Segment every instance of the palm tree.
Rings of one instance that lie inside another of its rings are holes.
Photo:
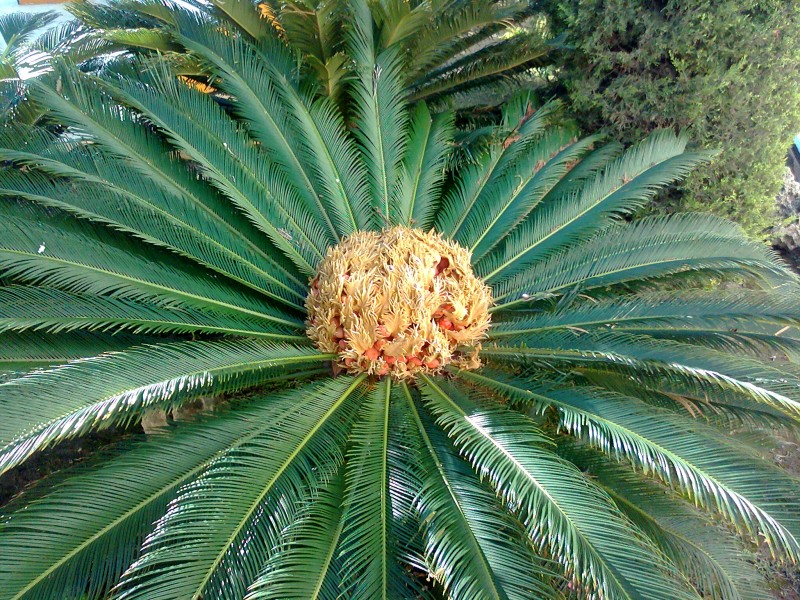
[[[67,45],[65,40],[77,39],[80,26],[75,23],[58,26],[53,26],[58,19],[58,14],[52,10],[38,13],[11,13],[0,17],[0,37],[5,45],[0,55],[0,105],[3,121],[15,120],[17,122],[35,123],[41,116],[41,107],[30,101],[27,95],[25,80],[46,69],[48,59],[54,54],[63,55],[67,53]],[[99,50],[95,42],[94,50]]]
[[[431,109],[452,106],[468,112],[497,106],[524,82],[530,87],[536,78],[534,70],[550,64],[560,44],[548,34],[545,20],[535,2],[516,0],[500,2],[496,0],[447,0],[409,1],[384,0],[368,3],[376,31],[376,49],[394,48],[403,57],[403,83],[413,100],[425,100]],[[303,57],[304,67],[311,73],[320,93],[341,102],[353,64],[346,41],[347,4],[337,0],[303,0],[284,2],[269,0],[254,4],[251,0],[191,0],[160,6],[128,0],[100,4],[80,3],[69,8],[85,26],[94,28],[97,38],[127,51],[169,53],[177,61],[187,49],[180,37],[173,35],[174,14],[185,12],[204,13],[250,40],[278,37]],[[203,81],[209,74],[206,64],[188,59],[181,63],[182,75]]]
[[[559,125],[557,104],[534,107],[525,94],[508,103],[489,149],[474,163],[451,172],[453,117],[405,100],[402,52],[379,42],[367,4],[355,0],[348,6],[347,53],[356,63],[343,96],[351,114],[305,81],[308,74],[279,40],[250,38],[203,14],[175,13],[172,36],[214,75],[219,94],[207,95],[175,75],[174,64],[158,55],[116,64],[95,75],[62,63],[29,87],[58,129],[13,125],[1,130],[0,287],[0,473],[65,440],[214,398],[215,408],[132,439],[34,485],[4,507],[0,523],[0,598],[228,599],[305,598],[764,598],[766,587],[740,545],[759,541],[788,562],[798,559],[797,481],[760,455],[762,428],[795,427],[800,413],[797,278],[729,222],[701,215],[631,218],[660,187],[682,176],[706,155],[684,152],[684,138],[660,131],[627,151]]]

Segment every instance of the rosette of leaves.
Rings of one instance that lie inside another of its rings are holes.
[[[798,559],[797,481],[760,455],[756,433],[767,427],[795,428],[800,410],[797,280],[765,249],[724,220],[700,215],[632,218],[658,189],[685,174],[705,156],[684,152],[685,139],[663,131],[626,150],[593,138],[578,140],[551,104],[535,108],[524,96],[508,104],[488,150],[473,163],[450,172],[452,118],[406,102],[399,49],[381,49],[367,5],[349,4],[348,51],[357,64],[346,89],[348,113],[304,81],[304,71],[279,40],[251,40],[203,14],[176,13],[172,34],[210,71],[224,96],[203,94],[156,56],[93,76],[64,65],[30,84],[30,92],[60,127],[46,131],[18,124],[2,130],[0,185],[0,366],[0,470],[4,473],[65,440],[210,398],[219,398],[214,410],[133,439],[34,485],[3,508],[0,520],[0,598],[224,599],[233,598],[486,598],[725,599],[765,597],[767,588],[741,550],[741,540],[760,541],[789,562]],[[469,251],[474,272],[491,290],[494,303],[479,369],[421,373],[412,381],[350,373],[331,375],[335,354],[320,352],[305,335],[304,300],[325,251],[358,230],[380,231],[393,225],[432,230]]]
[[[404,87],[414,100],[425,100],[431,108],[453,106],[466,111],[494,108],[521,86],[533,86],[543,67],[550,65],[561,44],[548,33],[546,19],[535,3],[527,1],[461,0],[410,1],[383,0],[367,2],[375,32],[376,49],[394,48],[403,63],[401,78]],[[252,42],[277,37],[302,58],[302,66],[318,88],[316,92],[346,103],[346,89],[356,61],[347,38],[349,14],[347,3],[336,0],[263,1],[239,0],[191,0],[174,3],[117,0],[107,3],[76,3],[69,8],[86,27],[93,29],[96,38],[133,54],[166,53],[179,63],[181,72],[208,91],[214,90],[214,71],[186,56],[191,49],[180,36],[172,35],[176,15],[203,13]]]

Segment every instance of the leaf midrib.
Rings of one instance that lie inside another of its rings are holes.
[[[223,301],[193,294],[188,292],[167,287],[159,284],[95,266],[79,262],[71,261],[48,254],[41,255],[31,252],[5,248],[0,248],[0,253],[8,253],[36,259],[45,259],[71,266],[89,270],[145,287],[149,287],[169,295],[182,296],[202,304],[206,303],[216,305],[228,311],[241,312],[283,325],[295,328],[299,327],[301,322],[288,321],[239,306],[230,304]]]
[[[0,456],[4,455],[8,448],[41,432],[76,413],[100,404],[106,403],[132,391],[137,391],[177,379],[184,379],[209,374],[215,371],[227,371],[232,370],[240,372],[244,366],[252,365],[259,365],[267,367],[297,363],[310,362],[335,358],[335,354],[318,354],[316,355],[308,355],[283,357],[278,359],[268,359],[256,361],[250,361],[230,364],[214,369],[205,369],[182,374],[180,377],[160,381],[107,395],[99,399],[52,419],[30,431],[23,437],[17,437],[12,439],[0,449]],[[19,380],[14,380],[8,384],[19,385]],[[260,367],[253,366],[252,371]],[[5,472],[8,468],[4,468],[0,472]]]
[[[619,186],[613,187],[610,191],[599,198],[566,222],[560,225],[540,239],[529,245],[523,250],[519,251],[512,257],[501,263],[498,267],[482,278],[483,280],[488,282],[496,275],[525,255],[532,251],[538,246],[545,242],[549,239],[559,234],[565,229],[604,203],[609,198],[619,193],[626,188],[636,183],[638,179],[656,167],[674,158],[672,157],[648,164],[646,168],[637,173],[632,179]]]
[[[627,588],[618,579],[616,570],[605,561],[602,555],[596,549],[593,543],[589,542],[581,531],[570,517],[542,484],[501,445],[496,442],[489,433],[470,421],[466,413],[426,375],[422,374],[421,376],[429,386],[433,388],[441,398],[451,405],[456,412],[461,415],[466,422],[482,436],[486,439],[514,465],[516,469],[529,479],[552,504],[571,526],[573,531],[583,539],[586,546],[592,553],[608,574],[608,578],[614,583],[618,590],[622,591],[629,600],[636,600],[628,593]]]
[[[468,520],[464,512],[459,499],[444,471],[443,466],[438,456],[419,416],[418,412],[407,385],[403,383],[403,390],[410,408],[411,413],[427,449],[437,469],[440,478],[444,484],[452,501],[470,532],[470,546],[472,546],[476,556],[480,557],[480,563],[485,572],[486,580],[491,586],[494,597],[498,600],[502,600],[505,596],[501,595],[496,586],[493,571],[483,550],[475,536],[472,528],[468,526]]]
[[[223,544],[221,550],[212,562],[203,578],[199,583],[190,597],[194,599],[199,598],[230,547],[246,524],[254,510],[258,507],[280,477],[319,430],[338,409],[367,376],[366,374],[361,374],[354,379],[352,384],[348,387],[339,399],[332,405],[283,462],[244,513],[244,515]]]
[[[137,512],[153,502],[159,497],[168,492],[201,471],[217,457],[246,443],[273,425],[271,421],[245,435],[244,435],[235,443],[216,452],[213,456],[201,460],[198,465],[177,479],[163,486],[84,541],[65,556],[54,563],[33,580],[13,597],[12,600],[20,600],[28,592],[73,557]],[[302,408],[299,404],[289,414]]]

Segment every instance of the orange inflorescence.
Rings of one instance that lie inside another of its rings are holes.
[[[440,235],[402,227],[397,227],[380,232],[357,232],[330,249],[320,265],[306,301],[308,334],[322,351],[339,353],[339,366],[353,373],[362,372],[410,380],[418,372],[436,372],[449,363],[467,369],[479,367],[480,342],[489,326],[488,310],[492,302],[490,290],[472,272],[469,253],[458,245],[444,240]]]

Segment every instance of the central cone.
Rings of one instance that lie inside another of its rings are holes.
[[[379,232],[357,232],[329,250],[320,265],[306,301],[308,312],[307,333],[321,351],[339,353],[339,365],[352,373],[389,374],[398,379],[410,379],[420,372],[436,372],[449,363],[467,369],[478,368],[480,343],[489,325],[488,310],[492,302],[490,289],[472,273],[469,252],[456,244],[444,240],[439,234],[401,227],[397,227]]]

